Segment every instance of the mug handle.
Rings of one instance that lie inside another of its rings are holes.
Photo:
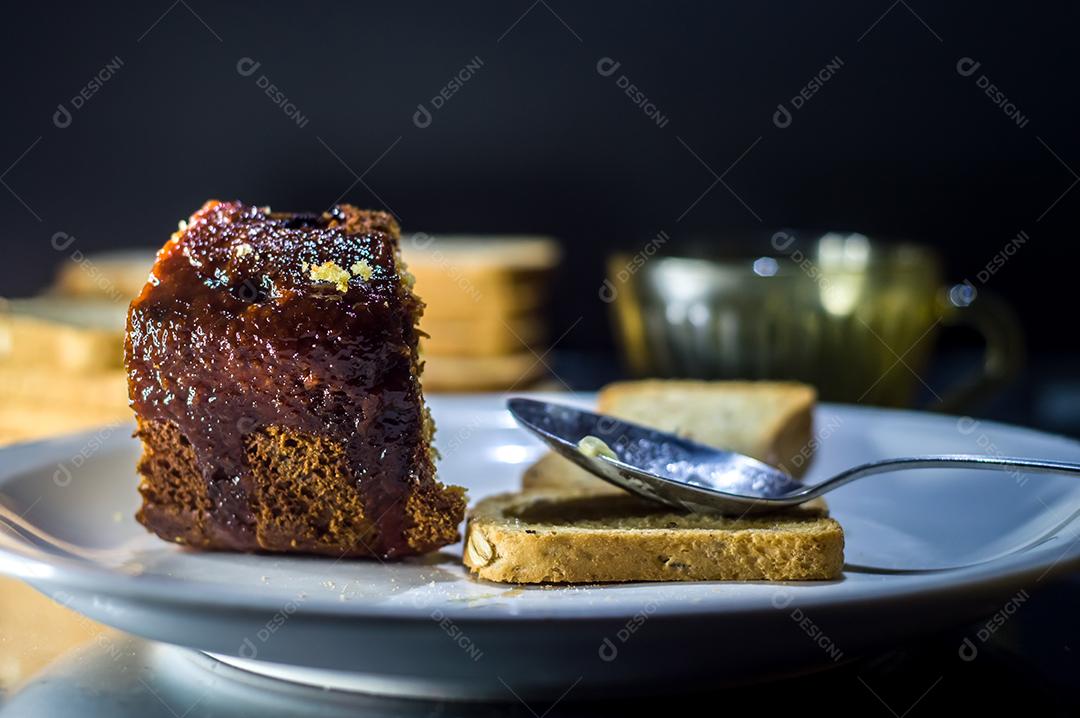
[[[989,291],[977,290],[968,282],[943,289],[939,298],[941,323],[945,328],[963,326],[970,327],[982,336],[985,342],[985,349],[980,366],[957,385],[945,392],[942,399],[928,408],[934,411],[956,414],[961,413],[990,398],[1018,375],[1026,360],[1024,333],[1018,318],[1011,306],[999,296]]]

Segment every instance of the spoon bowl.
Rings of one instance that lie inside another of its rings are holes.
[[[524,398],[509,399],[507,406],[515,420],[562,456],[601,479],[647,499],[692,512],[708,512],[741,515],[774,511],[802,504],[850,482],[871,475],[907,469],[966,468],[1080,475],[1080,464],[1022,458],[951,454],[887,459],[856,466],[809,487],[779,469],[739,453],[707,446],[672,434],[570,406]],[[612,456],[583,452],[579,443],[588,436],[601,440]]]
[[[563,405],[523,398],[508,400],[508,409],[517,422],[544,441],[555,451],[587,471],[617,486],[648,499],[686,510],[734,513],[779,509],[803,502],[795,497],[805,486],[786,473],[748,456],[707,446],[688,439],[603,415]],[[578,443],[589,435],[604,442],[617,458],[583,453]]]

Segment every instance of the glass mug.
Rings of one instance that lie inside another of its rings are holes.
[[[946,287],[939,257],[928,248],[912,244],[872,241],[861,234],[827,233],[804,245],[797,241],[795,232],[776,232],[767,244],[767,254],[717,255],[713,241],[709,258],[661,255],[656,253],[618,254],[608,259],[608,278],[599,294],[613,307],[617,338],[630,372],[638,376],[720,379],[793,379],[816,385],[823,400],[901,407],[909,406],[920,383],[935,399],[932,408],[956,412],[982,399],[1016,375],[1023,361],[1023,337],[1014,313],[999,299],[967,283]],[[949,389],[929,386],[923,376],[941,327],[961,324],[974,328],[986,341],[984,361],[963,383]]]

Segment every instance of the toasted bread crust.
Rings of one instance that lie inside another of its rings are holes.
[[[600,412],[666,431],[671,431],[703,443],[739,452],[778,467],[798,478],[805,473],[813,453],[813,410],[817,392],[810,386],[793,382],[665,380],[643,380],[613,383],[600,390],[597,404]],[[548,453],[525,471],[522,482],[523,489],[590,489],[600,492],[621,492],[556,454]],[[720,419],[721,410],[732,414],[743,404],[767,402],[771,408],[744,425]],[[708,421],[692,420],[687,408],[691,402],[707,417],[715,411],[710,427]]]
[[[751,434],[740,437],[740,446],[720,447],[739,451],[771,465],[780,467],[797,476],[804,473],[807,461],[794,458],[810,445],[813,421],[812,414],[817,392],[812,386],[796,382],[746,381],[654,380],[617,382],[606,386],[598,394],[598,408],[601,412],[663,428],[664,419],[654,419],[658,410],[663,411],[665,402],[683,402],[692,397],[695,402],[715,402],[726,408],[733,408],[740,403],[768,402],[774,409],[767,414],[758,417],[751,428]],[[706,421],[692,425],[668,429],[702,443],[713,444],[709,437],[715,433]],[[728,427],[721,427],[721,434],[730,433]]]
[[[421,380],[425,391],[444,392],[490,391],[525,386],[544,375],[545,366],[530,350],[499,356],[440,356],[424,364],[424,372]]]
[[[463,562],[479,579],[513,583],[580,583],[646,581],[737,580],[827,580],[839,577],[843,563],[844,534],[840,525],[818,508],[743,518],[678,514],[626,494],[562,491],[533,491],[495,496],[482,501],[471,511],[466,530]]]

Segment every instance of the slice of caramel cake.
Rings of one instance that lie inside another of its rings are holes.
[[[322,214],[279,213],[237,202],[210,201],[191,217],[159,252],[148,282],[129,309],[125,354],[130,398],[145,451],[139,464],[143,505],[136,518],[163,539],[202,549],[287,552],[388,558],[422,553],[456,541],[465,506],[464,490],[436,482],[431,443],[433,427],[420,390],[416,324],[424,308],[399,255],[399,226],[389,214],[342,205]]]

